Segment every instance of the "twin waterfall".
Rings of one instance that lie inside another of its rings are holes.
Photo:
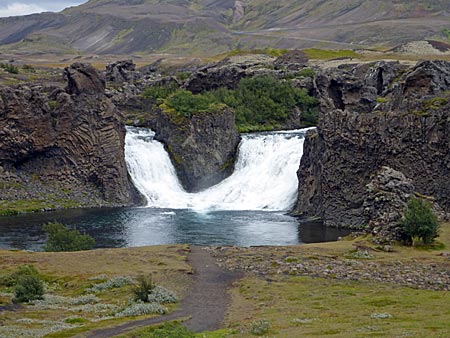
[[[155,133],[148,129],[128,127],[127,131],[125,152],[128,169],[136,188],[146,197],[149,207],[175,209],[191,209],[199,211],[218,210],[252,210],[285,211],[290,209],[296,201],[298,183],[296,173],[302,155],[305,129],[293,131],[251,134],[244,134],[239,148],[238,158],[234,173],[229,177],[216,185],[198,193],[188,193],[182,188],[168,154],[161,143],[153,139]]]

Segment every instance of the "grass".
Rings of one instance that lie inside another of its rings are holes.
[[[24,200],[17,200],[13,201],[5,200],[0,201],[0,216],[4,216],[15,215],[23,213],[39,212],[45,210],[59,208],[67,209],[72,208],[76,208],[81,206],[81,204],[69,199],[54,198],[50,198],[45,200],[38,199]]]
[[[240,337],[252,337],[247,329],[256,318],[266,318],[273,324],[268,336],[286,337],[321,336],[333,335],[341,337],[362,337],[374,334],[390,337],[403,335],[407,332],[414,336],[442,337],[450,332],[450,293],[443,292],[392,287],[392,285],[329,280],[329,279],[305,277],[288,277],[269,282],[256,278],[246,278],[240,283],[239,288],[233,291],[233,304],[230,317],[230,325],[240,327]],[[379,313],[393,315],[388,319],[373,319]],[[244,320],[241,319],[244,312]]]
[[[303,50],[307,55],[310,59],[325,60],[337,59],[342,58],[359,58],[360,56],[361,55],[351,50],[328,50],[324,49],[310,48],[312,49],[307,49]]]
[[[135,277],[139,274],[151,274],[156,283],[176,292],[181,296],[190,282],[191,267],[186,263],[187,246],[159,246],[140,248],[116,249],[105,249],[68,253],[54,253],[11,251],[0,251],[0,275],[13,272],[22,264],[33,264],[40,272],[53,294],[69,297],[75,297],[86,294],[86,289],[109,278],[116,276],[131,276]],[[16,312],[0,312],[0,320],[4,326],[18,326],[22,328],[30,328],[29,324],[16,322],[18,319],[29,318],[40,320],[50,320],[67,323],[68,318],[73,324],[82,326],[68,330],[57,332],[47,337],[71,337],[93,329],[114,326],[132,320],[145,318],[150,316],[127,318],[118,318],[96,321],[100,313],[74,312],[69,308],[54,310],[37,310],[28,305]],[[101,303],[124,306],[132,296],[132,285],[96,293]],[[0,299],[0,303],[6,304],[11,303],[9,299],[3,295]],[[0,294],[12,291],[0,286]],[[173,310],[178,305],[170,305],[168,310]],[[83,319],[72,319],[79,316]]]
[[[232,300],[223,329],[194,335],[201,338],[246,337],[256,337],[251,332],[256,323],[270,322],[269,330],[263,336],[272,337],[369,337],[374,336],[393,337],[408,336],[447,337],[450,333],[450,292],[422,290],[382,283],[272,274],[260,275],[247,275],[231,289]],[[34,264],[55,294],[74,297],[86,294],[85,289],[96,283],[104,282],[107,277],[98,275],[105,274],[109,277],[121,275],[133,276],[151,274],[155,282],[182,295],[191,281],[190,277],[191,267],[186,263],[187,246],[175,245],[138,248],[108,249],[69,253],[36,253],[17,251],[0,251],[0,272],[8,274],[24,264]],[[26,318],[64,321],[81,326],[51,334],[46,337],[83,337],[90,330],[114,326],[144,317],[112,319],[94,322],[93,314],[56,310],[35,310],[27,306],[17,312],[0,312],[0,320],[4,326],[18,325],[22,327],[38,327],[38,324],[17,323],[18,319]],[[272,248],[249,248],[240,253],[236,259],[257,263],[267,259],[301,263],[302,258],[342,257],[354,248],[355,243],[369,243],[366,237],[335,242]],[[361,265],[373,262],[419,262],[423,264],[446,264],[446,258],[437,255],[450,245],[450,223],[442,224],[438,247],[418,248],[395,246],[395,252],[375,252],[371,261],[358,260]],[[96,293],[102,303],[123,304],[131,295],[131,286]],[[157,326],[137,329],[122,337],[154,337],[155,332],[176,332],[180,327],[164,326]],[[0,303],[8,305],[9,299],[2,294],[11,290],[0,288]]]

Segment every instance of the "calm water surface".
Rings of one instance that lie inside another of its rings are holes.
[[[98,209],[62,211],[22,215],[11,217],[0,217],[0,248],[11,249],[41,250],[46,238],[41,229],[44,223],[56,221],[61,222],[89,234],[94,237],[99,248],[114,247],[132,247],[163,244],[225,245],[247,246],[266,245],[291,245],[316,242],[332,241],[349,233],[342,230],[327,228],[318,223],[306,223],[280,212],[248,211],[216,211],[201,213],[190,210],[183,210],[144,208],[123,208],[119,209]]]

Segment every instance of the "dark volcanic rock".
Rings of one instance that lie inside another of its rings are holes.
[[[16,200],[38,199],[45,200],[51,198],[72,200],[75,205],[91,206],[108,205],[129,205],[139,201],[139,196],[128,177],[124,156],[124,146],[125,128],[120,114],[112,103],[104,96],[104,82],[92,66],[80,64],[75,64],[65,70],[69,83],[67,91],[57,90],[52,94],[56,100],[50,100],[40,87],[0,88],[0,167],[3,167],[1,179],[5,187],[13,183],[19,187],[12,192],[0,190],[1,199]]]
[[[384,165],[404,174],[406,178],[411,180],[416,192],[428,196],[433,196],[446,213],[450,212],[450,185],[448,181],[450,174],[450,129],[449,80],[450,62],[422,62],[405,74],[399,81],[391,83],[392,90],[386,90],[386,83],[383,79],[375,82],[382,85],[375,92],[387,92],[383,99],[387,103],[379,104],[370,110],[371,105],[348,105],[349,100],[345,94],[352,83],[340,82],[332,86],[335,93],[339,93],[337,101],[330,95],[324,98],[325,103],[334,107],[321,113],[317,130],[309,133],[306,139],[304,153],[298,173],[299,181],[299,195],[298,202],[294,210],[294,214],[321,217],[327,225],[344,227],[363,228],[375,215],[364,213],[364,203],[368,197],[367,186]],[[364,93],[363,79],[355,78],[357,84]],[[334,106],[335,101],[343,103],[341,107]],[[328,80],[322,83],[331,84],[333,80]],[[329,86],[321,89],[328,90]]]
[[[108,64],[106,68],[106,80],[113,83],[134,82],[135,76],[136,66],[132,60],[122,60],[124,61],[119,61]]]
[[[67,79],[68,83],[66,90],[68,94],[73,94],[78,95],[83,93],[86,94],[103,94],[105,90],[105,81],[96,70],[94,67],[88,64],[78,63],[74,63],[69,67],[65,68],[64,74]]]
[[[270,74],[275,76],[282,75],[281,71],[272,70],[273,65],[271,59],[260,56],[252,56],[254,57],[231,58],[227,58],[216,64],[206,66],[196,71],[190,78],[184,86],[188,90],[196,94],[206,91],[224,87],[231,89],[236,88],[242,78],[252,77],[257,75]]]
[[[230,110],[226,108],[218,111],[194,113],[191,119],[180,117],[159,110],[155,119],[149,123],[156,132],[156,138],[165,144],[184,188],[189,192],[202,190],[216,184],[231,174],[233,171],[237,148],[240,137],[235,125],[235,114]]]
[[[305,67],[309,60],[308,56],[303,51],[297,50],[292,50],[277,58],[274,62],[274,66],[278,69],[285,67],[290,70],[298,70],[304,67]]]
[[[399,224],[401,220],[408,201],[413,194],[415,189],[410,179],[408,179],[400,172],[388,167],[382,167],[381,169],[367,186],[367,196],[363,206],[365,215],[369,221],[366,230],[374,235],[379,243],[390,243],[396,240],[401,240],[403,236],[402,230]]]

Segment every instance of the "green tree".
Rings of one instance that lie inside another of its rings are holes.
[[[60,223],[48,223],[43,226],[43,231],[48,234],[48,240],[44,247],[45,251],[51,252],[72,251],[91,250],[95,245],[95,241],[90,235],[86,234],[82,234],[78,231],[74,229],[71,229],[64,225]]]
[[[413,197],[408,201],[407,206],[401,225],[406,237],[406,241],[414,245],[415,238],[423,241],[424,244],[432,243],[434,239],[438,236],[439,229],[439,225],[437,217],[433,212],[431,204],[421,199]]]

